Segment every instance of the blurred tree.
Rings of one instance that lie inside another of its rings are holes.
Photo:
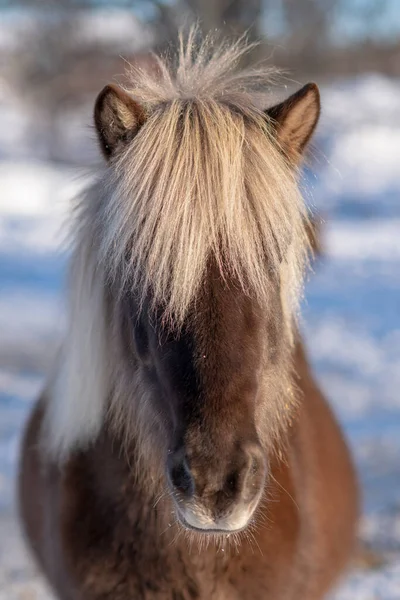
[[[47,147],[50,158],[63,158],[63,150],[59,140],[59,122],[66,109],[92,100],[100,88],[111,79],[124,71],[124,59],[131,61],[150,62],[147,53],[149,48],[163,49],[176,35],[178,28],[197,20],[204,32],[219,30],[225,35],[246,35],[251,39],[265,38],[266,42],[258,48],[258,54],[271,56],[277,66],[286,69],[297,77],[320,77],[330,73],[347,73],[357,71],[366,67],[395,73],[400,71],[400,46],[398,40],[385,43],[374,38],[377,23],[387,9],[389,0],[361,0],[350,2],[346,0],[107,0],[12,0],[9,7],[28,17],[20,31],[21,42],[15,45],[10,57],[0,56],[0,66],[6,73],[7,80],[27,102],[36,107],[38,116],[34,126],[39,131],[47,131]],[[355,41],[341,34],[340,28],[352,20],[359,24],[361,33]],[[113,23],[111,16],[116,13],[115,9],[124,9],[119,22]],[[109,11],[110,18],[105,17],[100,27],[96,20],[102,11]]]
[[[186,0],[186,4],[191,12],[192,19],[199,19],[201,27],[205,32],[214,31],[218,29],[226,33],[236,35],[242,35],[247,33],[250,38],[254,39],[258,39],[260,35],[260,19],[262,15],[263,4],[261,0]]]
[[[270,45],[274,46],[274,59],[279,65],[293,72],[300,73],[306,70],[310,72],[317,72],[321,70],[322,64],[326,65],[327,55],[332,45],[332,31],[336,16],[342,0],[264,0],[264,12],[265,34]],[[278,19],[279,26],[271,30],[269,26],[270,22],[276,23]]]

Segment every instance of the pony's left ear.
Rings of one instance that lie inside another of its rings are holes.
[[[280,146],[290,161],[296,164],[300,161],[301,156],[317,125],[320,113],[320,96],[318,86],[314,83],[309,83],[281,103],[270,108],[265,111],[267,116],[272,122],[272,126]]]
[[[95,104],[94,113],[94,120],[102,152],[106,159],[110,159],[123,144],[129,142],[136,134],[145,121],[145,113],[141,106],[130,97],[129,94],[117,86],[111,84],[104,87],[98,96]]]

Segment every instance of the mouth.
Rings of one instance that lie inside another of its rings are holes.
[[[193,531],[197,533],[208,535],[222,535],[229,536],[243,531],[249,526],[249,522],[242,526],[236,528],[232,528],[213,526],[197,526],[189,522],[178,508],[177,506],[175,510],[177,516],[180,523],[185,529]]]

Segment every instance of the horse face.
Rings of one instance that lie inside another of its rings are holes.
[[[232,274],[243,268],[244,278],[253,272],[249,289],[256,290],[262,276],[262,293],[254,296],[264,299],[262,308],[243,291],[243,281],[230,281],[221,276],[221,268],[209,268],[197,297],[198,279],[193,278],[191,294],[179,316],[187,314],[185,322],[176,331],[163,322],[163,306],[156,310],[152,298],[143,301],[150,288],[145,285],[143,295],[139,291],[141,310],[132,310],[133,350],[150,390],[152,415],[163,431],[166,441],[165,464],[166,479],[180,520],[187,527],[203,531],[234,531],[244,528],[252,517],[262,495],[267,473],[268,449],[277,443],[280,421],[285,421],[290,404],[289,316],[282,317],[280,270],[285,261],[289,281],[281,280],[296,291],[304,261],[305,246],[300,212],[297,208],[297,189],[287,167],[296,167],[318,120],[319,96],[317,86],[309,84],[283,102],[266,111],[269,133],[278,143],[264,146],[260,139],[260,124],[254,129],[247,123],[248,135],[255,137],[250,156],[260,162],[260,146],[275,159],[268,166],[271,172],[278,167],[293,203],[286,204],[282,186],[276,183],[277,195],[269,194],[275,214],[277,207],[287,207],[275,229],[279,232],[281,222],[293,223],[287,232],[283,232],[276,252],[277,238],[261,202],[253,202],[260,225],[265,225],[263,236],[252,252],[243,244],[244,262],[236,261],[237,239],[246,228],[231,228],[231,205],[222,194],[218,205],[224,216],[219,225],[222,233],[232,237],[221,250],[236,250],[228,260]],[[180,281],[172,248],[193,248],[194,264],[177,261],[185,275],[196,263],[199,279],[207,269],[206,260],[219,262],[214,240],[202,235],[207,247],[204,253],[197,248],[191,219],[176,221],[174,228],[161,209],[166,190],[143,185],[145,214],[135,205],[138,223],[148,224],[145,235],[126,233],[126,250],[145,240],[137,251],[145,262],[131,260],[132,281],[142,283],[140,269],[150,269],[149,279],[157,299],[163,299],[170,293],[169,280]],[[96,102],[95,119],[102,150],[107,159],[121,167],[127,157],[122,151],[138,133],[136,149],[148,150],[145,144],[155,133],[156,118],[146,122],[146,113],[125,92],[108,85]],[[187,145],[202,155],[197,143],[202,135],[212,149],[218,142],[211,134],[207,116],[192,102],[190,115],[185,121]],[[233,150],[227,154],[216,152],[213,159],[218,167],[202,174],[207,193],[196,188],[197,198],[213,198],[210,173],[220,173],[228,180],[232,179],[225,165],[232,164]],[[168,206],[180,207],[180,176],[186,169],[174,170],[171,163],[175,184],[171,186]],[[264,180],[265,170],[254,169],[260,184],[253,189],[253,200],[262,201],[262,189],[267,194],[268,180]],[[168,103],[168,133],[174,122],[179,144],[182,127]],[[211,212],[206,220],[198,213],[199,228],[221,217],[212,210],[213,202],[207,202]],[[160,150],[157,164],[162,165],[166,155],[173,163],[172,154],[163,152],[170,144],[169,136]],[[127,218],[114,224],[113,231],[123,232]],[[226,147],[241,148],[231,136],[227,135]],[[292,259],[283,256],[291,235]],[[179,305],[177,288],[174,292],[170,310]],[[237,180],[251,184],[240,168]],[[259,227],[250,229],[252,238],[258,239]],[[262,247],[272,245],[265,253],[265,280]],[[234,187],[234,193],[241,197],[243,189]],[[184,153],[184,166],[193,164]],[[135,174],[140,161],[132,163]],[[151,194],[155,194],[157,202],[150,201]],[[174,230],[177,239],[168,239]],[[140,137],[140,129],[150,128]],[[245,120],[238,123],[245,128]]]
[[[177,332],[164,325],[161,311],[152,311],[145,306],[138,317],[132,320],[134,347],[143,373],[153,391],[151,404],[155,414],[159,415],[167,441],[165,461],[166,480],[174,502],[177,516],[185,526],[196,530],[230,532],[242,529],[249,523],[262,496],[267,473],[267,451],[260,439],[260,430],[257,423],[269,398],[262,375],[278,367],[284,337],[278,285],[270,300],[270,310],[264,311],[233,283],[229,284],[214,274],[210,274],[196,304],[195,310],[188,316],[184,327]]]

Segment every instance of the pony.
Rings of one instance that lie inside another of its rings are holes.
[[[180,44],[176,60],[159,58],[157,69],[147,73],[133,67],[126,89],[113,84],[103,88],[95,103],[94,122],[105,163],[96,180],[79,199],[73,222],[73,245],[69,283],[68,329],[54,368],[28,422],[23,441],[19,485],[20,512],[27,540],[39,565],[60,600],[316,600],[322,598],[349,561],[353,550],[358,506],[356,478],[349,453],[338,426],[311,373],[299,332],[298,305],[309,256],[309,221],[298,183],[303,152],[316,126],[320,111],[319,90],[312,82],[270,109],[261,105],[274,74],[264,67],[242,70],[237,66],[248,47],[245,42],[197,45],[193,33]]]

